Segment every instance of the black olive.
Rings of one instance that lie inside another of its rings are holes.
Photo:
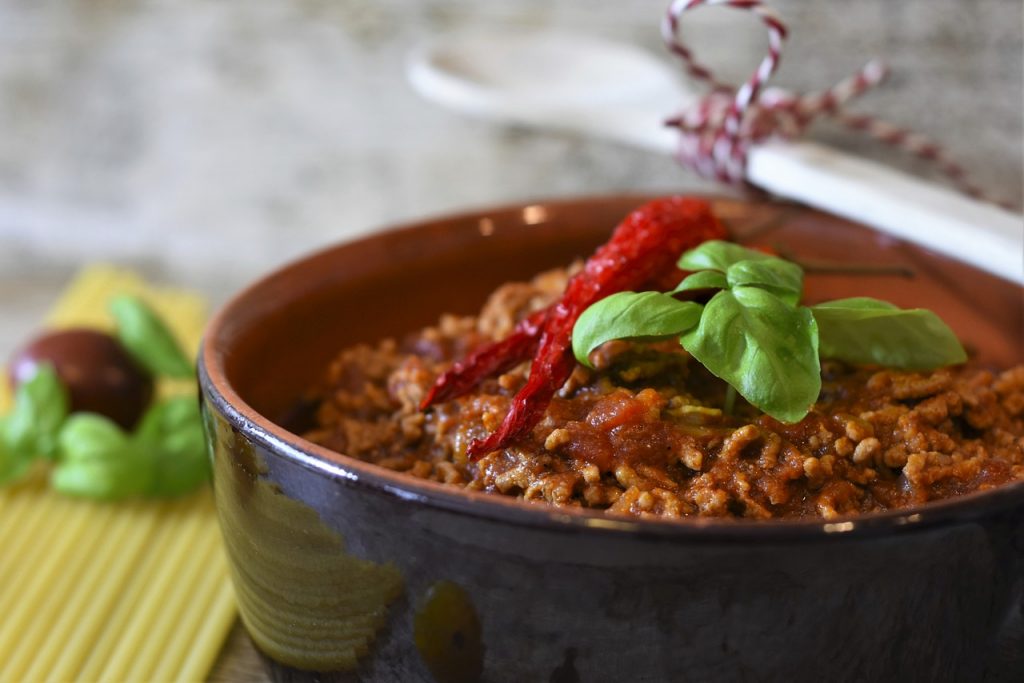
[[[11,383],[15,386],[31,378],[40,364],[51,364],[70,393],[70,408],[72,412],[94,412],[108,417],[127,430],[132,429],[148,406],[153,394],[154,382],[152,376],[138,364],[115,338],[98,330],[76,328],[48,333],[36,338],[13,356],[9,369]]]

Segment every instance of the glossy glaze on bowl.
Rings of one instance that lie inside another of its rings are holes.
[[[306,677],[333,680],[402,681],[847,680],[1014,680],[1024,675],[1024,485],[923,507],[835,522],[644,521],[552,508],[420,481],[327,451],[303,440],[264,416],[282,421],[338,348],[432,323],[442,311],[474,312],[494,285],[586,255],[642,197],[618,197],[503,208],[421,223],[322,252],[262,280],[230,303],[209,327],[201,359],[201,376],[215,468],[215,491],[244,620],[279,681]],[[737,238],[816,260],[884,269],[872,275],[809,274],[809,300],[862,294],[937,310],[983,361],[1002,366],[1024,360],[1024,308],[1019,287],[826,215],[785,205],[719,201],[717,207]]]

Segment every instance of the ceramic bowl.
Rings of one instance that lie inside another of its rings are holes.
[[[642,197],[626,196],[537,203],[477,211],[400,227],[318,252],[255,283],[223,308],[208,327],[199,363],[204,412],[213,455],[215,495],[243,621],[275,680],[551,682],[725,680],[1021,680],[1024,672],[1024,483],[911,509],[838,521],[633,520],[533,504],[418,480],[329,451],[302,439],[303,395],[342,346],[415,330],[447,311],[473,313],[494,286],[586,255]],[[736,239],[794,253],[810,264],[859,264],[861,272],[809,274],[806,289],[811,300],[861,294],[938,310],[983,362],[1004,366],[1024,360],[1024,317],[1020,287],[828,215],[784,204],[714,200]]]

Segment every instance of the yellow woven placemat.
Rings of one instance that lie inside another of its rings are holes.
[[[71,681],[200,681],[207,676],[235,618],[236,610],[210,489],[177,499],[115,503],[97,503],[60,496],[47,489],[43,474],[0,491],[0,682]],[[206,315],[204,299],[190,292],[150,288],[134,273],[110,267],[93,267],[81,273],[65,292],[46,320],[47,327],[88,326],[106,330],[112,326],[105,304],[114,294],[127,293],[142,297],[162,315],[186,349],[197,349]],[[5,382],[0,382],[0,412],[7,410],[10,399]],[[181,389],[170,384],[159,387],[163,393]]]

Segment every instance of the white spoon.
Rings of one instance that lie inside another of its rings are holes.
[[[679,133],[663,125],[664,119],[697,100],[668,65],[634,46],[565,33],[497,33],[447,37],[413,52],[408,63],[408,78],[424,98],[474,116],[520,125],[584,133],[663,153],[675,153]],[[754,146],[748,155],[747,178],[753,184],[773,193],[873,226],[880,231],[914,242],[1024,285],[1024,217],[880,165],[807,141],[777,141]]]

